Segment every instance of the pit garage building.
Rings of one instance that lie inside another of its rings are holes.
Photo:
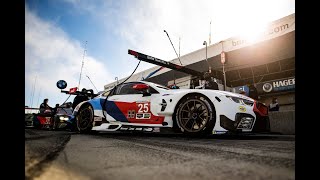
[[[253,41],[247,40],[240,37],[235,37],[224,40],[218,43],[207,46],[207,52],[208,62],[212,68],[212,77],[218,79],[220,91],[224,89],[224,85],[223,67],[221,61],[221,52],[224,51],[226,56],[225,69],[227,91],[238,92],[241,90],[248,92],[248,84],[255,84],[259,95],[259,100],[267,105],[271,103],[272,97],[277,97],[280,105],[280,111],[291,110],[295,110],[295,13],[270,23],[262,34]],[[159,70],[159,65],[151,68],[133,75],[128,81],[132,81],[141,80],[141,78],[146,78],[143,80],[165,85],[171,85],[175,76],[175,83],[181,88],[192,88],[200,83],[188,74],[171,70],[167,68],[163,68]],[[208,65],[206,61],[206,47],[200,49],[180,57],[182,64],[187,67],[201,72],[208,71]],[[104,86],[105,90],[115,86],[117,81]],[[169,62],[179,64],[178,59],[174,59]],[[121,83],[124,79],[119,80]]]

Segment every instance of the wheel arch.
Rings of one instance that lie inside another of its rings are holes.
[[[91,106],[92,110],[93,109],[93,105],[88,101],[85,101],[80,103],[74,108],[78,110],[73,110],[73,111],[72,115],[76,117],[79,111],[83,106],[87,105]]]
[[[176,112],[178,108],[178,107],[182,100],[188,96],[196,95],[200,95],[206,98],[212,108],[213,112],[213,113],[216,117],[216,109],[213,102],[209,99],[211,98],[208,98],[205,94],[197,92],[190,92],[192,93],[188,93],[181,97],[177,103],[176,104],[174,108],[174,111],[172,116],[173,124],[173,128],[178,128],[178,126],[176,118]]]
[[[90,102],[86,101],[88,102],[83,102],[85,103],[81,104],[81,106],[80,106],[78,111],[82,108],[87,105],[91,107],[92,109],[92,111],[94,116],[94,111],[93,106]]]

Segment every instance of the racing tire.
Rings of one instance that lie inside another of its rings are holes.
[[[182,133],[187,135],[194,136],[204,136],[212,133],[216,120],[216,115],[214,106],[208,98],[203,95],[199,94],[193,94],[185,96],[183,99],[181,99],[177,106],[176,110],[174,114],[176,123]]]
[[[53,131],[51,130],[55,130],[55,126],[54,117],[51,117],[50,120],[50,124],[48,130]]]
[[[35,129],[40,129],[40,123],[36,116],[34,115],[33,119],[33,123],[32,123]]]
[[[79,110],[77,114],[76,120],[77,124],[77,128],[80,133],[90,133],[92,129],[93,125],[94,114],[93,111],[92,107],[88,104],[84,104]]]

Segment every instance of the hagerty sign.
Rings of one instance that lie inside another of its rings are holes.
[[[270,81],[262,83],[257,84],[257,90],[259,94],[262,94],[276,92],[287,91],[296,89],[295,88],[295,77],[291,77],[293,78],[277,79],[279,80]]]

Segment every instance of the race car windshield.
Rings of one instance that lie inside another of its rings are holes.
[[[108,96],[108,93],[109,95],[112,89],[113,91],[113,88],[110,89],[101,93],[101,96],[105,96],[104,97]]]
[[[159,88],[167,90],[169,90],[171,89],[159,84],[149,82],[152,84],[156,87]]]

